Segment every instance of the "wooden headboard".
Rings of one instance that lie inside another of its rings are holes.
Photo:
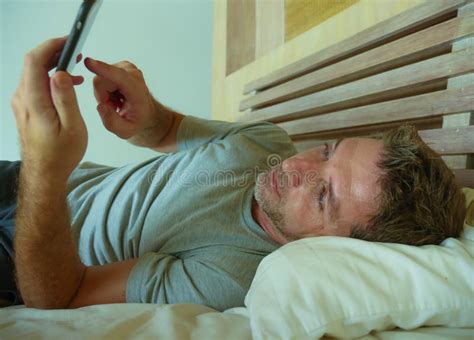
[[[474,2],[467,0],[433,0],[420,5],[358,33],[347,39],[247,84],[244,89],[245,98],[240,102],[240,111],[246,111],[238,120],[245,121],[267,120],[278,124],[288,132],[299,151],[342,137],[363,136],[393,128],[407,122],[416,126],[422,139],[442,156],[462,186],[474,187]]]

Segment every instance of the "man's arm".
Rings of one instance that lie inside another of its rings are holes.
[[[15,260],[18,284],[23,300],[28,307],[45,309],[74,308],[95,304],[116,303],[126,302],[125,292],[129,273],[138,259],[114,263],[108,265],[87,267],[81,263],[71,233],[66,195],[66,183],[39,174],[25,165],[21,170],[19,190],[15,243]]]
[[[68,305],[79,286],[85,271],[85,267],[80,260],[69,229],[68,208],[66,202],[66,192],[64,183],[57,183],[54,179],[42,176],[34,171],[30,165],[23,165],[20,172],[20,177],[16,229],[14,242],[16,271],[18,284],[23,300],[28,307],[45,308],[63,308]]]
[[[154,113],[154,122],[142,130],[136,135],[128,140],[131,143],[138,146],[148,147],[156,151],[165,153],[177,151],[177,134],[180,125],[185,116],[167,107],[153,99],[155,108]]]
[[[125,288],[128,276],[136,260],[126,261],[105,266],[87,267],[81,262],[71,232],[66,195],[66,185],[68,178],[85,153],[87,145],[87,130],[78,107],[77,100],[73,86],[83,83],[82,76],[71,76],[64,72],[56,72],[50,79],[48,72],[57,65],[57,56],[65,45],[66,37],[46,41],[26,55],[21,81],[11,101],[20,137],[23,160],[20,175],[16,228],[14,242],[17,279],[20,292],[27,306],[41,308],[66,308],[98,303],[121,302],[125,300]]]
[[[125,261],[117,262],[100,266],[94,266],[86,267],[81,283],[67,308],[77,308],[85,306],[100,304],[121,303],[126,303],[126,293],[128,278],[132,269],[138,261],[138,258]]]

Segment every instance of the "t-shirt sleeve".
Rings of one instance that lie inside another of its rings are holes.
[[[220,311],[239,306],[243,306],[243,302],[256,269],[255,262],[242,256],[238,260],[238,262],[227,259],[223,262],[210,260],[199,256],[182,259],[174,256],[157,253],[146,253],[139,260],[132,270],[128,279],[126,297],[128,303],[155,303],[159,304],[190,303],[202,304]],[[221,263],[228,263],[224,267]]]
[[[247,138],[269,150],[274,150],[287,149],[290,147],[294,149],[292,142],[285,130],[274,124],[269,122],[255,122],[251,123],[229,122],[214,120],[208,120],[190,116],[186,116],[181,123],[177,135],[177,139],[178,151],[188,150],[203,145],[210,143],[217,143],[225,141],[237,135],[243,135]]]

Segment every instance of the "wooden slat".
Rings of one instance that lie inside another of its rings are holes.
[[[370,137],[375,133],[383,133],[399,127],[402,123],[401,122],[390,122],[376,125],[357,127],[319,132],[303,135],[293,136],[291,137],[298,152],[302,152],[319,145],[326,143],[331,143],[340,138]],[[416,127],[417,131],[439,129],[442,125],[442,117],[430,117],[422,119],[410,120],[403,123],[408,123]]]
[[[394,68],[424,59],[450,49],[451,44],[457,40],[474,34],[474,15],[456,18],[376,48],[300,77],[252,96],[242,101],[240,105],[240,111],[250,108],[256,108],[290,99],[357,79],[362,78]]]
[[[442,128],[446,128],[464,126],[474,125],[474,112],[465,112],[446,116],[443,117],[443,123]],[[474,155],[452,155],[450,156],[444,156],[443,159],[449,167],[454,168],[461,169],[470,168],[474,168]]]
[[[285,129],[290,136],[339,129],[391,122],[450,114],[467,111],[474,111],[474,85],[460,89],[451,89],[380,103],[316,116],[284,122],[278,125]]]
[[[454,169],[453,172],[459,185],[463,187],[474,188],[474,169]]]
[[[316,106],[307,112],[293,116],[285,117],[278,117],[270,119],[271,121],[280,123],[283,121],[298,119],[318,115],[349,109],[366,105],[372,105],[378,103],[400,99],[429,93],[437,91],[442,91],[446,89],[448,81],[447,79],[438,79],[438,80],[401,88],[394,90],[382,92],[374,96],[370,96],[366,98],[353,98],[351,100],[340,103],[336,101],[328,104],[329,105]],[[260,119],[253,115],[256,111],[252,111],[236,119],[241,121],[250,120],[255,121]]]
[[[266,108],[250,112],[241,117],[240,121],[247,121],[270,120],[275,122],[279,121],[302,118],[310,115],[316,111],[324,109],[328,112],[337,110],[364,105],[382,100],[384,94],[428,83],[432,81],[443,79],[474,71],[474,47],[461,51],[441,56],[406,66],[369,77],[350,83],[298,98]]]
[[[440,129],[419,131],[419,135],[427,145],[440,154],[446,155],[447,154],[461,154],[474,153],[474,126],[466,126],[468,127],[446,128]]]
[[[466,110],[467,112],[464,112],[457,115],[453,115],[445,116],[443,120],[443,128],[474,125],[474,112],[469,112],[474,110]],[[474,168],[474,155],[459,155],[455,156],[446,156],[442,158],[450,167],[459,169],[464,168]],[[474,73],[470,73],[462,76],[452,78],[448,80],[448,88],[461,88],[467,86],[474,85]],[[468,37],[470,38],[461,39],[453,44],[453,51],[458,51],[470,47],[474,47],[474,37]],[[474,2],[472,2],[458,9],[458,17],[468,17],[474,14]]]
[[[244,87],[244,94],[248,94],[252,91],[263,89],[314,70],[324,64],[328,64],[332,61],[339,60],[354,53],[365,49],[388,40],[393,37],[410,30],[427,22],[452,11],[465,4],[468,0],[430,0],[423,4],[364,30],[345,40],[325,49],[289,65],[266,76],[256,80],[248,84]]]
[[[464,154],[474,153],[474,126],[467,126],[469,127],[448,128],[440,129],[422,130],[418,132],[419,135],[428,146],[441,155]],[[317,139],[322,139],[320,135],[313,138],[293,141],[297,147],[298,151],[302,151],[318,144]],[[324,138],[323,141],[327,142],[334,139],[335,135],[331,138]],[[337,137],[346,137],[340,134],[339,133]]]

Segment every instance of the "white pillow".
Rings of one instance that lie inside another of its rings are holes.
[[[304,239],[287,244],[264,259],[260,265],[244,302],[249,311],[253,337],[258,338],[287,338],[304,336],[319,337],[325,334],[337,337],[357,337],[367,334],[373,330],[382,330],[394,328],[413,329],[421,326],[474,327],[474,228],[466,224],[461,239],[447,239],[439,246],[429,246],[417,247],[397,244],[375,243],[340,237],[321,237]],[[474,189],[470,194],[474,199]]]

